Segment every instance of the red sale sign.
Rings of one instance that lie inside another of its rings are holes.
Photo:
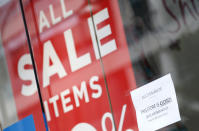
[[[31,38],[33,38],[31,42],[36,63],[42,96],[48,125],[50,130],[77,130],[83,125],[82,129],[86,128],[85,125],[89,125],[95,129],[102,130],[101,120],[105,113],[110,113],[111,111],[102,70],[100,60],[94,55],[98,53],[94,50],[90,33],[88,19],[91,18],[89,5],[87,1],[81,1],[77,0],[71,1],[49,1],[36,1],[31,3],[33,7],[33,14],[35,17],[37,28],[34,34],[34,30],[30,30]],[[27,21],[30,26],[33,19],[26,19],[31,21]],[[108,124],[110,128],[112,125],[111,121]],[[31,17],[31,14],[27,14],[27,17]],[[40,35],[35,39],[36,34]],[[107,55],[112,53],[110,51]],[[104,126],[106,125],[104,120]]]
[[[94,27],[96,31],[97,41],[94,39],[92,41],[98,43],[100,49],[101,54],[103,63],[103,67],[105,72],[110,95],[116,127],[118,131],[130,129],[128,130],[138,130],[137,125],[134,107],[132,105],[131,98],[128,91],[135,89],[136,86],[132,69],[131,61],[129,55],[123,27],[121,19],[120,14],[119,8],[117,0],[91,0],[92,10],[93,15]],[[102,49],[105,47],[105,43],[113,46],[108,50],[116,50],[110,54],[104,58],[105,54]],[[99,22],[100,17],[104,20]],[[101,32],[105,31],[102,36]],[[122,115],[121,110],[124,111]],[[123,108],[126,107],[126,110]],[[121,123],[122,120],[122,125]]]
[[[31,41],[32,48],[38,76],[44,107],[49,129],[52,131],[61,131],[70,130],[74,131],[85,130],[92,130],[90,131],[100,130],[107,131],[112,130],[123,131],[121,130],[138,131],[137,125],[135,111],[131,101],[130,90],[135,89],[136,87],[130,58],[128,53],[128,49],[124,33],[117,0],[110,1],[104,0],[91,0],[88,4],[88,0],[43,0],[41,1],[33,0],[24,2],[25,13]],[[30,68],[29,55],[20,49],[16,52],[21,55],[20,59],[15,59],[19,67],[14,69],[19,73],[19,78],[21,82],[32,82],[18,85],[16,87],[22,91],[17,93],[13,88],[14,93],[24,98],[16,101],[17,106],[24,102],[38,102],[38,96],[36,100],[37,91],[33,81],[31,81],[31,72]],[[40,119],[34,119],[39,131]],[[24,112],[18,107],[17,112]],[[43,116],[40,113],[32,115],[39,116]],[[14,61],[10,57],[9,61]],[[11,78],[16,79],[12,75]],[[12,64],[8,62],[8,65]],[[27,72],[28,74],[24,76]]]

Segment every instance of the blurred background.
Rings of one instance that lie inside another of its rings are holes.
[[[168,127],[162,130],[167,130],[171,131],[176,130],[183,130],[198,131],[199,106],[199,97],[198,95],[199,91],[198,84],[199,86],[198,78],[199,68],[198,70],[199,60],[199,51],[198,53],[199,45],[199,12],[198,14],[199,6],[199,2],[195,0],[147,0],[119,0],[120,9],[123,20],[126,36],[135,74],[136,81],[138,86],[141,86],[149,82],[167,74],[171,73],[172,77],[175,87],[179,104],[180,111],[182,120],[181,122]]]

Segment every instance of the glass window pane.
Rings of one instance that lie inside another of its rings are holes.
[[[14,99],[11,86],[10,80],[8,72],[8,68],[6,62],[6,60],[3,47],[2,46],[2,42],[0,38],[0,66],[1,64],[0,73],[0,106],[0,122],[1,128],[4,128],[10,125],[18,120],[16,112],[16,108],[15,106]]]
[[[9,0],[10,1],[0,3],[0,8],[1,12],[0,17],[0,29],[1,39],[0,48],[1,52],[0,53],[1,59],[0,63],[1,63],[0,73],[1,73],[0,77],[1,82],[0,83],[1,92],[0,98],[1,96],[0,102],[1,122],[4,129],[21,120],[28,116],[33,115],[34,123],[38,123],[41,125],[36,127],[36,130],[45,130],[44,122],[41,107],[39,96],[37,90],[37,86],[35,80],[35,75],[33,71],[32,63],[28,46],[24,25],[21,13],[19,1]],[[25,128],[22,125],[21,129]],[[27,96],[32,96],[30,97]],[[15,129],[18,130],[20,129]]]
[[[34,57],[36,64],[40,87],[47,120],[49,129],[53,131],[71,130],[75,131],[82,130],[100,130],[113,128],[114,124],[112,118],[111,108],[103,72],[101,65],[101,61],[96,56],[97,51],[93,46],[91,32],[95,31],[89,27],[92,23],[90,8],[87,0],[65,0],[55,1],[44,0],[40,1],[34,0],[31,1],[24,1],[24,5],[28,29],[29,30]],[[108,125],[109,128],[105,127]]]
[[[182,120],[179,122],[160,130],[198,130],[197,121],[199,116],[198,111],[198,103],[199,99],[197,95],[199,91],[197,87],[198,83],[198,76],[197,78],[198,70],[198,34],[198,2],[194,0],[193,1],[185,0],[186,1],[179,0],[175,1],[169,0],[162,0],[158,1],[154,0],[118,0],[120,4],[120,10],[122,15],[126,36],[135,74],[136,82],[138,87],[139,87],[148,83],[169,73],[171,74],[174,83],[181,115]]]

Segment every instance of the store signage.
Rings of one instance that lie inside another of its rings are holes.
[[[175,90],[172,79],[170,74],[169,74],[165,76],[152,82],[137,89],[131,92],[132,99],[136,110],[136,112],[138,123],[139,131],[154,131],[172,124],[181,120],[177,101]]]
[[[87,0],[57,0],[55,1],[44,0],[40,1],[32,1],[24,7],[27,23],[29,30],[33,52],[35,62],[45,111],[49,129],[52,131],[63,131],[67,130],[78,131],[79,129],[86,130],[120,131],[124,130],[133,131],[138,131],[136,116],[134,108],[132,104],[129,91],[136,88],[132,67],[122,23],[121,21],[119,8],[117,0],[112,1],[100,0],[90,1],[90,7]],[[27,47],[26,50],[19,54],[15,60],[17,66],[13,67],[17,71],[15,77],[17,76],[21,83],[19,84],[15,81],[13,89],[16,100],[17,112],[22,112],[25,117],[28,112],[23,112],[25,108],[20,108],[21,103],[32,101],[39,104],[33,70],[31,64],[30,53],[29,55]],[[40,130],[42,113],[33,114],[36,129]],[[10,59],[8,65],[14,59]],[[41,105],[37,104],[38,108]],[[91,15],[92,8],[92,17]]]
[[[94,17],[95,25],[93,25],[91,18],[92,17],[88,18],[88,23],[91,34],[91,37],[93,41],[93,46],[95,54],[97,60],[100,58],[99,53],[100,51],[102,57],[112,53],[113,51],[117,50],[115,39],[111,39],[107,42],[102,45],[100,41],[108,36],[112,34],[111,29],[109,24],[105,25],[106,26],[102,28],[97,30],[97,34],[99,43],[99,52],[97,44],[93,26],[97,29],[97,25],[103,22],[109,18],[109,14],[107,8],[106,8],[94,15]],[[65,77],[67,76],[67,72],[64,68],[62,63],[59,58],[53,46],[53,43],[49,40],[44,43],[43,52],[43,75],[42,73],[43,79],[43,86],[44,88],[50,85],[50,77],[56,74],[61,78]],[[74,72],[79,70],[83,68],[92,63],[91,57],[89,52],[88,52],[83,55],[78,57],[77,54],[77,50],[76,52],[75,45],[72,31],[73,30],[69,29],[64,32],[63,33],[65,41],[65,47],[68,53],[69,60],[71,71]],[[33,71],[29,72],[25,69],[25,65],[30,64],[31,64],[30,54],[24,54],[20,59],[18,63],[18,70],[20,78],[23,79],[31,80],[33,82],[28,86],[23,85],[22,89],[21,91],[22,95],[28,96],[33,95],[37,91],[35,82],[34,77]],[[51,66],[50,64],[50,60],[51,60],[53,64]],[[41,21],[40,25],[45,25]],[[28,73],[32,75],[30,75],[26,74]]]

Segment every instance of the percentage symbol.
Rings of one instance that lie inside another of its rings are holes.
[[[76,125],[72,130],[73,131],[85,130],[90,131],[96,131],[96,129],[91,125],[87,123],[80,123]],[[110,119],[112,123],[112,131],[115,131],[115,129],[113,121],[113,117],[111,113],[109,112],[108,112],[104,114],[102,118],[102,124],[101,122],[102,126],[102,130],[105,131],[107,131],[106,125],[105,122],[106,124],[106,119]],[[123,105],[120,119],[119,124],[118,131],[122,131],[123,125],[124,125],[124,121],[126,110],[127,105]],[[126,129],[126,131],[135,131],[132,129]]]
[[[124,105],[122,109],[120,120],[119,124],[118,131],[122,131],[123,123],[124,125],[124,120],[126,109],[126,105]]]
[[[112,131],[115,131],[115,128],[113,122],[113,117],[111,113],[107,112],[107,114],[106,112],[102,118],[102,127],[103,131],[107,131],[106,124],[105,125],[106,119],[110,118],[109,119],[111,120],[112,124]],[[122,131],[122,130],[124,123],[125,114],[127,105],[123,105],[120,119],[118,129],[118,131]],[[132,129],[128,129],[125,131],[134,131]]]
[[[120,120],[119,124],[118,131],[122,131],[122,129],[123,127],[125,114],[127,105],[124,105],[122,109]],[[133,129],[126,129],[126,131],[133,131]]]

